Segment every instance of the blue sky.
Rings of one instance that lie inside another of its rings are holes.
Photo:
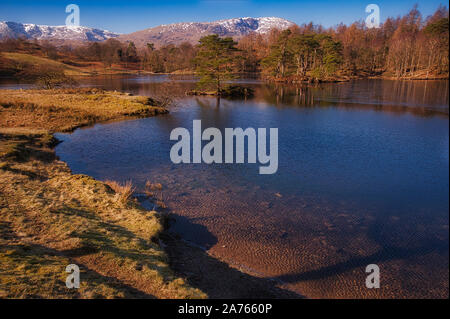
[[[65,12],[66,5],[73,3],[80,7],[81,15],[81,25],[103,29],[121,33],[127,33],[163,24],[192,21],[207,21],[248,16],[252,17],[273,16],[285,18],[299,24],[312,22],[326,26],[333,26],[341,22],[348,24],[366,17],[365,8],[369,3],[374,3],[380,6],[382,22],[387,16],[397,16],[408,12],[416,2],[424,17],[432,14],[441,3],[448,6],[448,2],[440,0],[400,0],[396,1],[380,0],[368,0],[364,1],[352,0],[347,1],[311,0],[227,0],[161,1],[110,0],[94,1],[78,0],[58,1],[0,0],[0,21],[14,21],[19,22],[52,25],[64,25],[67,14]]]

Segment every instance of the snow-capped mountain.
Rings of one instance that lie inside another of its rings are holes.
[[[285,29],[293,25],[293,23],[287,20],[281,18],[271,17],[253,18],[248,17],[244,18],[240,18],[221,20],[213,22],[197,23],[193,22],[187,23],[180,23],[165,25],[161,25],[160,28],[164,31],[168,32],[185,31],[191,29],[197,29],[202,32],[210,31],[222,36],[235,35],[239,36],[248,34],[251,32],[255,32],[259,34],[267,33],[271,28]]]
[[[118,37],[119,35],[105,30],[101,30],[87,27],[77,26],[52,26],[29,24],[25,24],[13,22],[0,22],[0,40],[6,38],[15,38],[22,37],[27,39],[50,40],[88,41],[103,41],[110,38]]]
[[[13,22],[0,22],[0,40],[8,38],[15,38],[22,37],[26,39],[49,40],[59,43],[95,41],[102,41],[112,38],[117,38],[122,41],[134,41],[137,46],[144,46],[148,43],[154,43],[157,47],[169,44],[179,44],[183,42],[189,42],[195,45],[201,37],[212,34],[217,34],[221,36],[229,36],[238,39],[253,32],[257,34],[265,34],[275,28],[283,30],[295,24],[287,20],[281,18],[271,17],[253,18],[247,17],[201,23],[197,22],[179,23],[159,26],[128,34],[121,35],[104,30],[79,26],[51,26],[31,24],[25,24]]]
[[[183,42],[190,42],[195,44],[201,37],[212,34],[217,34],[220,36],[229,36],[238,39],[253,32],[259,34],[265,34],[275,28],[284,30],[295,24],[285,19],[274,17],[253,18],[247,17],[245,18],[239,18],[209,22],[205,22],[201,23],[197,22],[179,23],[160,26],[120,36],[118,40],[127,40],[134,41],[136,45],[142,46],[148,43],[153,43],[157,46],[168,44],[179,44]]]

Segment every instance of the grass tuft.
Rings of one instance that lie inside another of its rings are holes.
[[[118,200],[122,205],[126,205],[130,200],[132,196],[135,191],[135,187],[133,185],[131,181],[127,181],[123,184],[121,184],[115,181],[109,180],[105,180],[105,184],[112,188],[119,196],[118,195]]]

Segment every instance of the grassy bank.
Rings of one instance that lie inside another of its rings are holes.
[[[73,175],[65,163],[57,160],[52,148],[56,144],[51,132],[66,131],[100,121],[115,120],[127,117],[150,116],[167,112],[151,99],[98,90],[84,90],[22,91],[0,90],[0,298],[105,298],[128,297],[151,298],[201,298],[206,296],[203,292],[190,286],[182,279],[175,276],[169,267],[169,259],[158,243],[163,224],[157,212],[147,211],[123,194],[123,190],[115,187],[117,192],[107,185],[84,175]],[[81,270],[81,289],[66,289],[66,266],[70,264],[77,264]]]
[[[101,121],[117,120],[129,117],[144,117],[167,113],[167,109],[157,106],[158,102],[148,97],[134,96],[128,94],[116,92],[110,92],[99,89],[60,89],[56,90],[0,90],[0,128],[16,128],[21,127],[45,130],[52,132],[65,132]]]
[[[109,67],[105,67],[103,63],[99,62],[90,62],[65,60],[61,61],[53,60],[46,57],[26,53],[12,52],[2,52],[0,55],[0,75],[15,77],[20,77],[20,73],[29,69],[52,68],[60,69],[68,76],[84,76],[107,75],[144,74],[142,73],[148,74],[151,72],[130,68],[126,68],[120,65],[113,65]]]

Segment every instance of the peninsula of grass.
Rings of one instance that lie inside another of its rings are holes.
[[[174,275],[169,266],[168,257],[159,244],[159,235],[163,229],[161,217],[157,212],[145,210],[129,196],[129,187],[110,183],[111,187],[86,175],[73,175],[65,163],[56,158],[53,148],[57,141],[52,136],[53,132],[68,131],[98,122],[133,117],[150,116],[167,112],[164,108],[158,107],[156,101],[148,98],[94,89],[62,89],[58,90],[0,90],[0,298],[205,298],[205,294]],[[79,265],[81,272],[81,288],[69,290],[64,283],[68,274],[64,271],[69,264]]]
[[[0,90],[0,128],[28,128],[44,130],[51,132],[67,132],[79,127],[91,125],[98,122],[123,119],[129,117],[144,117],[167,113],[166,109],[158,106],[158,102],[148,97],[130,95],[125,93],[105,91],[100,89],[77,89],[31,90]]]

